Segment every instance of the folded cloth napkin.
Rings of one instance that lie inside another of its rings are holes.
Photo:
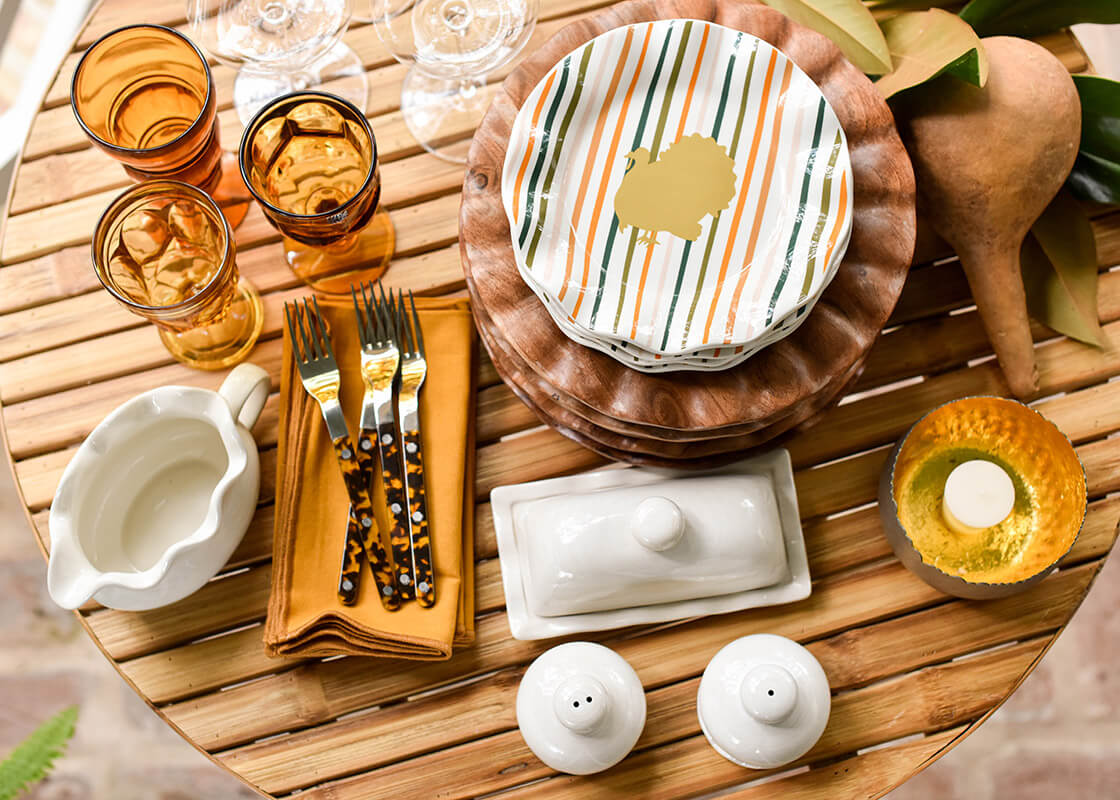
[[[309,657],[364,655],[431,660],[449,659],[453,644],[471,643],[474,637],[473,521],[474,513],[475,332],[467,300],[416,299],[429,371],[419,399],[429,519],[436,580],[436,604],[427,610],[412,600],[393,613],[385,610],[378,599],[372,575],[364,564],[358,604],[346,608],[337,600],[337,586],[346,530],[348,499],[319,408],[301,386],[286,329],[283,344],[272,585],[264,636],[265,651],[274,656]],[[359,343],[351,300],[319,300],[342,375],[341,403],[353,437],[358,433],[363,387],[359,369]],[[373,500],[381,531],[387,531],[388,513],[380,481],[376,479]]]

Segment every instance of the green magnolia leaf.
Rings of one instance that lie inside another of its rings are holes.
[[[1004,34],[1031,37],[1085,22],[1109,24],[1120,22],[1120,4],[1114,0],[971,0],[960,13],[961,18],[968,22],[980,36],[1000,35]]]
[[[1099,76],[1073,75],[1073,79],[1082,103],[1082,132],[1081,145],[1083,150],[1087,150],[1115,162],[1120,162],[1120,82]]]
[[[883,34],[871,13],[859,0],[762,0],[765,4],[783,13],[798,23],[806,26],[826,36],[836,44],[850,61],[867,74],[877,75],[889,73],[892,67],[889,50]]]
[[[987,79],[988,67],[987,57],[979,38],[968,24],[955,15],[940,9],[931,9],[926,11],[903,13],[884,21],[882,27],[895,69],[875,82],[884,98],[920,84],[942,73],[947,72],[978,87],[983,86]]]
[[[1082,122],[1080,150],[1067,184],[1074,193],[1082,199],[1098,203],[1109,204],[1120,204],[1120,82],[1096,76],[1073,76],[1081,100]]]
[[[53,763],[63,752],[69,739],[73,736],[78,710],[76,706],[71,706],[44,722],[10,753],[6,760],[0,763],[0,800],[12,800],[46,775]]]
[[[1094,235],[1090,221],[1084,210],[1070,194],[1063,190],[1054,199],[1033,226],[1021,249],[1021,267],[1029,312],[1037,320],[1059,332],[1085,343],[1103,347],[1105,343],[1097,312],[1098,266]]]
[[[1065,184],[1077,197],[1090,202],[1108,205],[1120,204],[1120,164],[1109,161],[1081,152],[1077,157],[1072,171]]]

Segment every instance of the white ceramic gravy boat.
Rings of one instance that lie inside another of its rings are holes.
[[[244,363],[232,370],[218,391],[170,385],[145,392],[115,409],[90,433],[64,471],[50,511],[51,554],[48,569],[48,590],[54,602],[65,608],[77,608],[92,599],[107,607],[125,610],[146,610],[175,602],[198,590],[222,568],[244,535],[255,510],[259,488],[259,453],[249,428],[255,423],[269,394],[269,375],[258,366]]]

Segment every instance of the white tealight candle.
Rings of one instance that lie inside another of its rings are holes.
[[[992,462],[977,459],[960,464],[950,474],[945,485],[943,505],[944,517],[950,528],[962,533],[974,533],[998,524],[1008,517],[1014,507],[1015,493],[1013,482],[1005,470]]]

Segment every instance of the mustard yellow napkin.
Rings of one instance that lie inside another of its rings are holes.
[[[467,300],[416,299],[426,351],[428,375],[420,395],[420,414],[437,596],[436,604],[427,610],[410,601],[393,613],[383,609],[371,574],[364,564],[358,604],[347,608],[337,600],[337,586],[346,530],[348,498],[319,409],[301,386],[286,330],[283,346],[272,587],[263,640],[269,655],[310,657],[364,655],[434,660],[450,658],[453,644],[471,643],[474,637],[473,521],[475,332]],[[353,436],[357,435],[363,388],[359,370],[358,338],[351,301],[320,300],[342,376],[341,403]],[[382,531],[386,531],[388,514],[380,482],[375,479],[374,506]]]

